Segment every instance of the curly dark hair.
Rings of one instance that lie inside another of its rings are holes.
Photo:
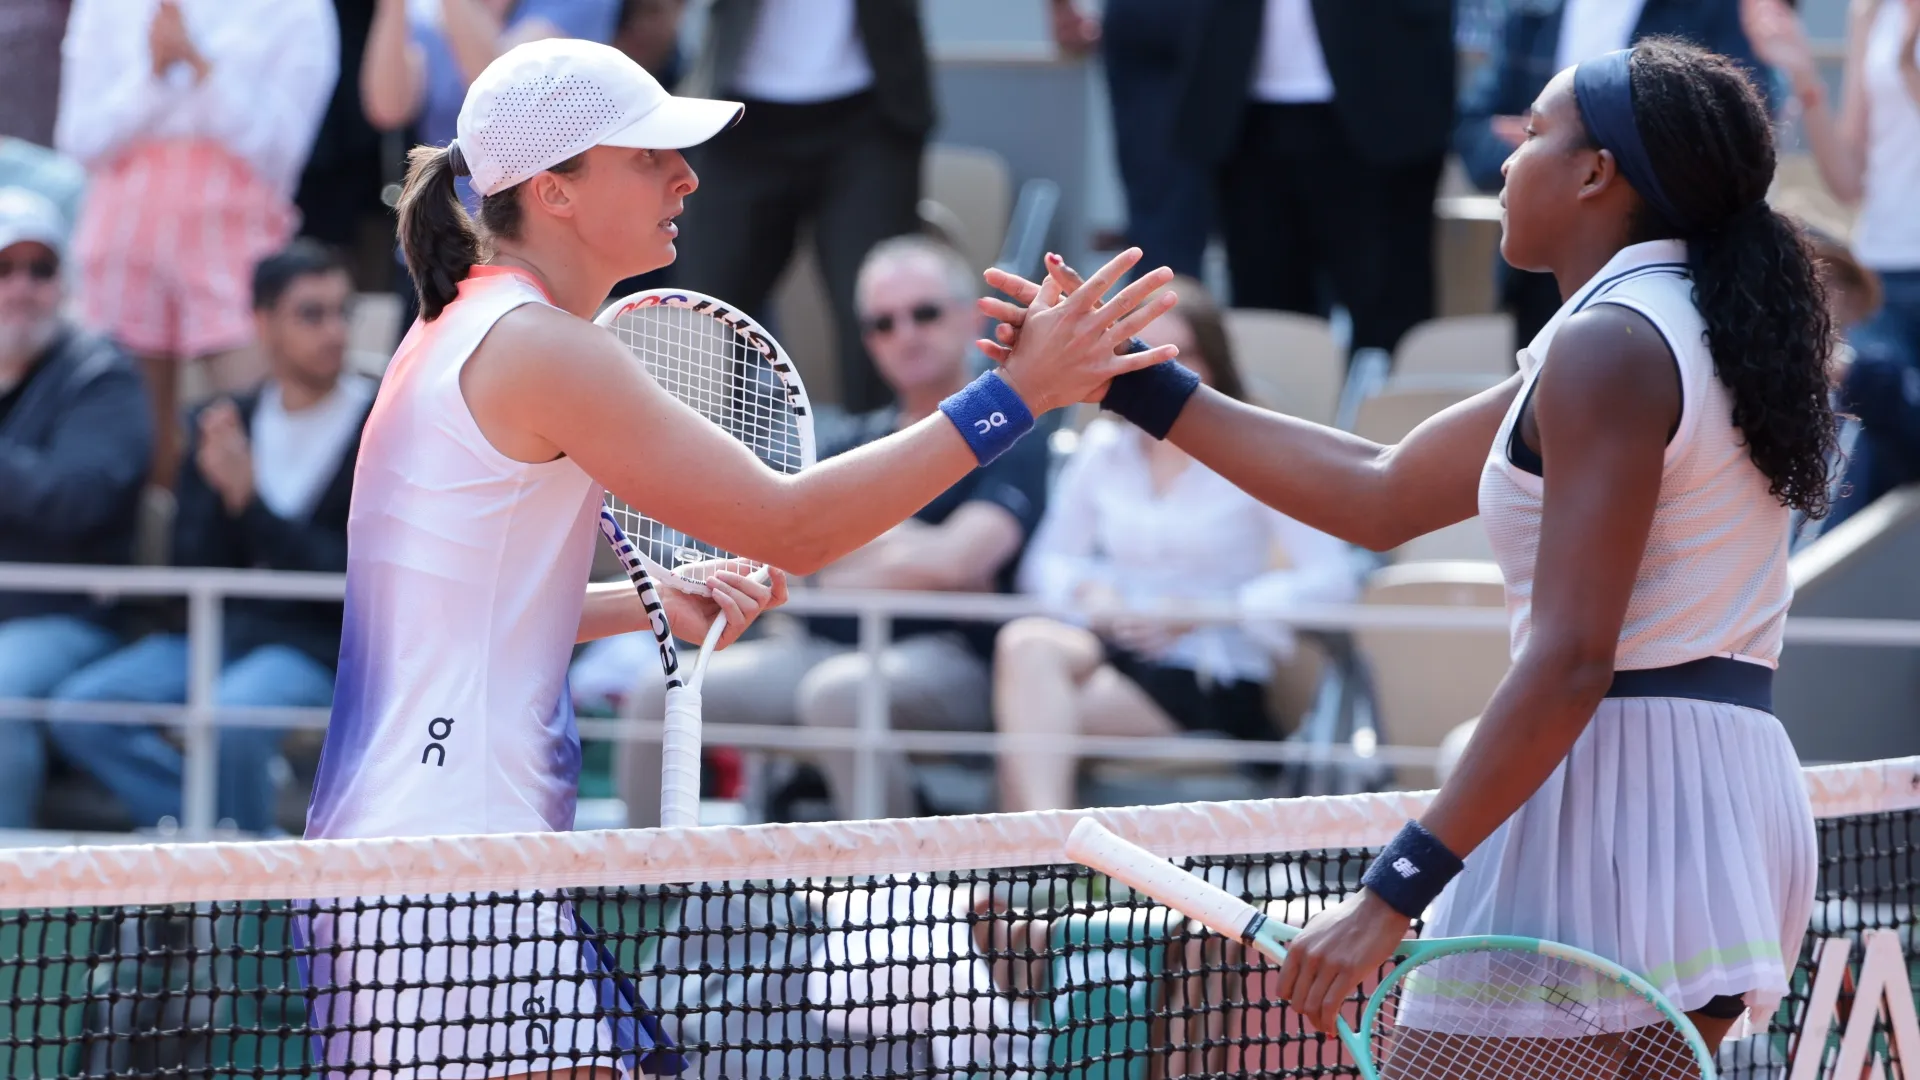
[[[1831,405],[1829,371],[1836,335],[1809,237],[1795,221],[1771,209],[1764,201],[1775,173],[1776,151],[1765,101],[1744,69],[1729,59],[1679,40],[1655,39],[1638,43],[1629,62],[1636,125],[1668,197],[1686,220],[1706,225],[1686,231],[1695,302],[1704,319],[1717,374],[1734,396],[1733,418],[1757,467],[1769,478],[1772,495],[1817,520],[1830,510],[1830,472],[1837,457],[1838,422]],[[1649,211],[1633,229],[1640,240],[1674,237],[1674,229]]]

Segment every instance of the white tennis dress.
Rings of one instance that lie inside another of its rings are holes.
[[[1648,978],[1684,1011],[1699,1008],[1718,995],[1745,995],[1749,1020],[1764,1025],[1785,992],[1811,915],[1817,865],[1815,826],[1795,751],[1777,718],[1759,709],[1685,698],[1608,697],[1565,761],[1519,811],[1468,857],[1466,869],[1429,911],[1429,935],[1520,934],[1584,947]],[[1525,651],[1531,631],[1531,596],[1544,481],[1509,458],[1510,439],[1558,330],[1572,315],[1596,304],[1617,304],[1641,314],[1663,334],[1677,361],[1683,395],[1682,419],[1666,450],[1659,499],[1617,649],[1616,671],[1659,669],[1716,656],[1775,667],[1791,591],[1787,570],[1790,512],[1773,496],[1732,421],[1732,396],[1715,372],[1680,241],[1662,241],[1628,246],[1571,298],[1519,357],[1524,382],[1491,450],[1482,477],[1478,503],[1506,583],[1514,657]]]
[[[569,458],[528,465],[505,457],[490,444],[468,410],[458,379],[465,362],[501,317],[524,304],[550,302],[534,279],[515,270],[481,266],[460,287],[458,297],[433,323],[416,323],[398,349],[365,427],[350,513],[345,623],[334,705],[308,817],[309,839],[571,830],[581,753],[565,677],[588,583],[602,489]],[[316,1036],[315,1056],[329,1077],[482,1077],[594,1064],[632,1072],[658,1043],[657,1033],[568,903],[513,895],[478,903],[471,895],[367,898],[365,911],[353,912],[353,901],[320,900],[298,927],[317,951],[307,966],[315,1028],[346,1029]]]

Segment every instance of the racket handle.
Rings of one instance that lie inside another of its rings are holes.
[[[667,690],[662,751],[662,789],[661,826],[667,828],[696,827],[699,823],[701,764],[701,696],[699,690],[689,687],[677,687]]]
[[[1070,833],[1065,850],[1069,858],[1105,874],[1209,927],[1215,932],[1253,947],[1259,944],[1257,938],[1287,940],[1295,935],[1292,928],[1268,919],[1266,915],[1240,899],[1111,832],[1093,818],[1082,818]]]

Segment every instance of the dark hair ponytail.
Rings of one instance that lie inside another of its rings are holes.
[[[1701,223],[1682,231],[1688,246],[1695,301],[1705,321],[1716,372],[1733,394],[1733,421],[1741,431],[1754,464],[1769,478],[1772,493],[1788,506],[1820,519],[1830,510],[1830,473],[1837,451],[1837,422],[1830,403],[1829,365],[1835,342],[1833,325],[1811,245],[1802,228],[1765,204],[1777,160],[1765,102],[1746,72],[1733,61],[1680,41],[1658,39],[1637,44],[1630,62],[1636,125],[1666,193],[1686,222]],[[1675,235],[1671,225],[1643,223],[1641,240]]]
[[[431,322],[455,299],[459,284],[482,258],[481,241],[474,224],[458,198],[450,151],[443,147],[417,146],[409,153],[407,173],[398,206],[400,240],[405,261],[416,287],[422,318]]]

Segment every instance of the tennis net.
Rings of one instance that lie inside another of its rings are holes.
[[[1206,1075],[1354,1076],[1341,1050],[1269,999],[1273,966],[1061,858],[1076,812],[895,821],[457,838],[25,849],[0,854],[0,1076],[244,1077],[516,1075],[590,1064],[707,1077],[967,1077],[1136,1080]],[[1917,964],[1915,906],[1920,894],[1920,758],[1808,769],[1823,857],[1815,924],[1791,995],[1767,1029],[1723,1050],[1725,1075],[1823,1077],[1843,1055],[1864,1053],[1920,1070],[1920,1047],[1896,1001]],[[1356,887],[1368,859],[1426,799],[1405,793],[1091,811],[1113,829],[1297,923]]]

